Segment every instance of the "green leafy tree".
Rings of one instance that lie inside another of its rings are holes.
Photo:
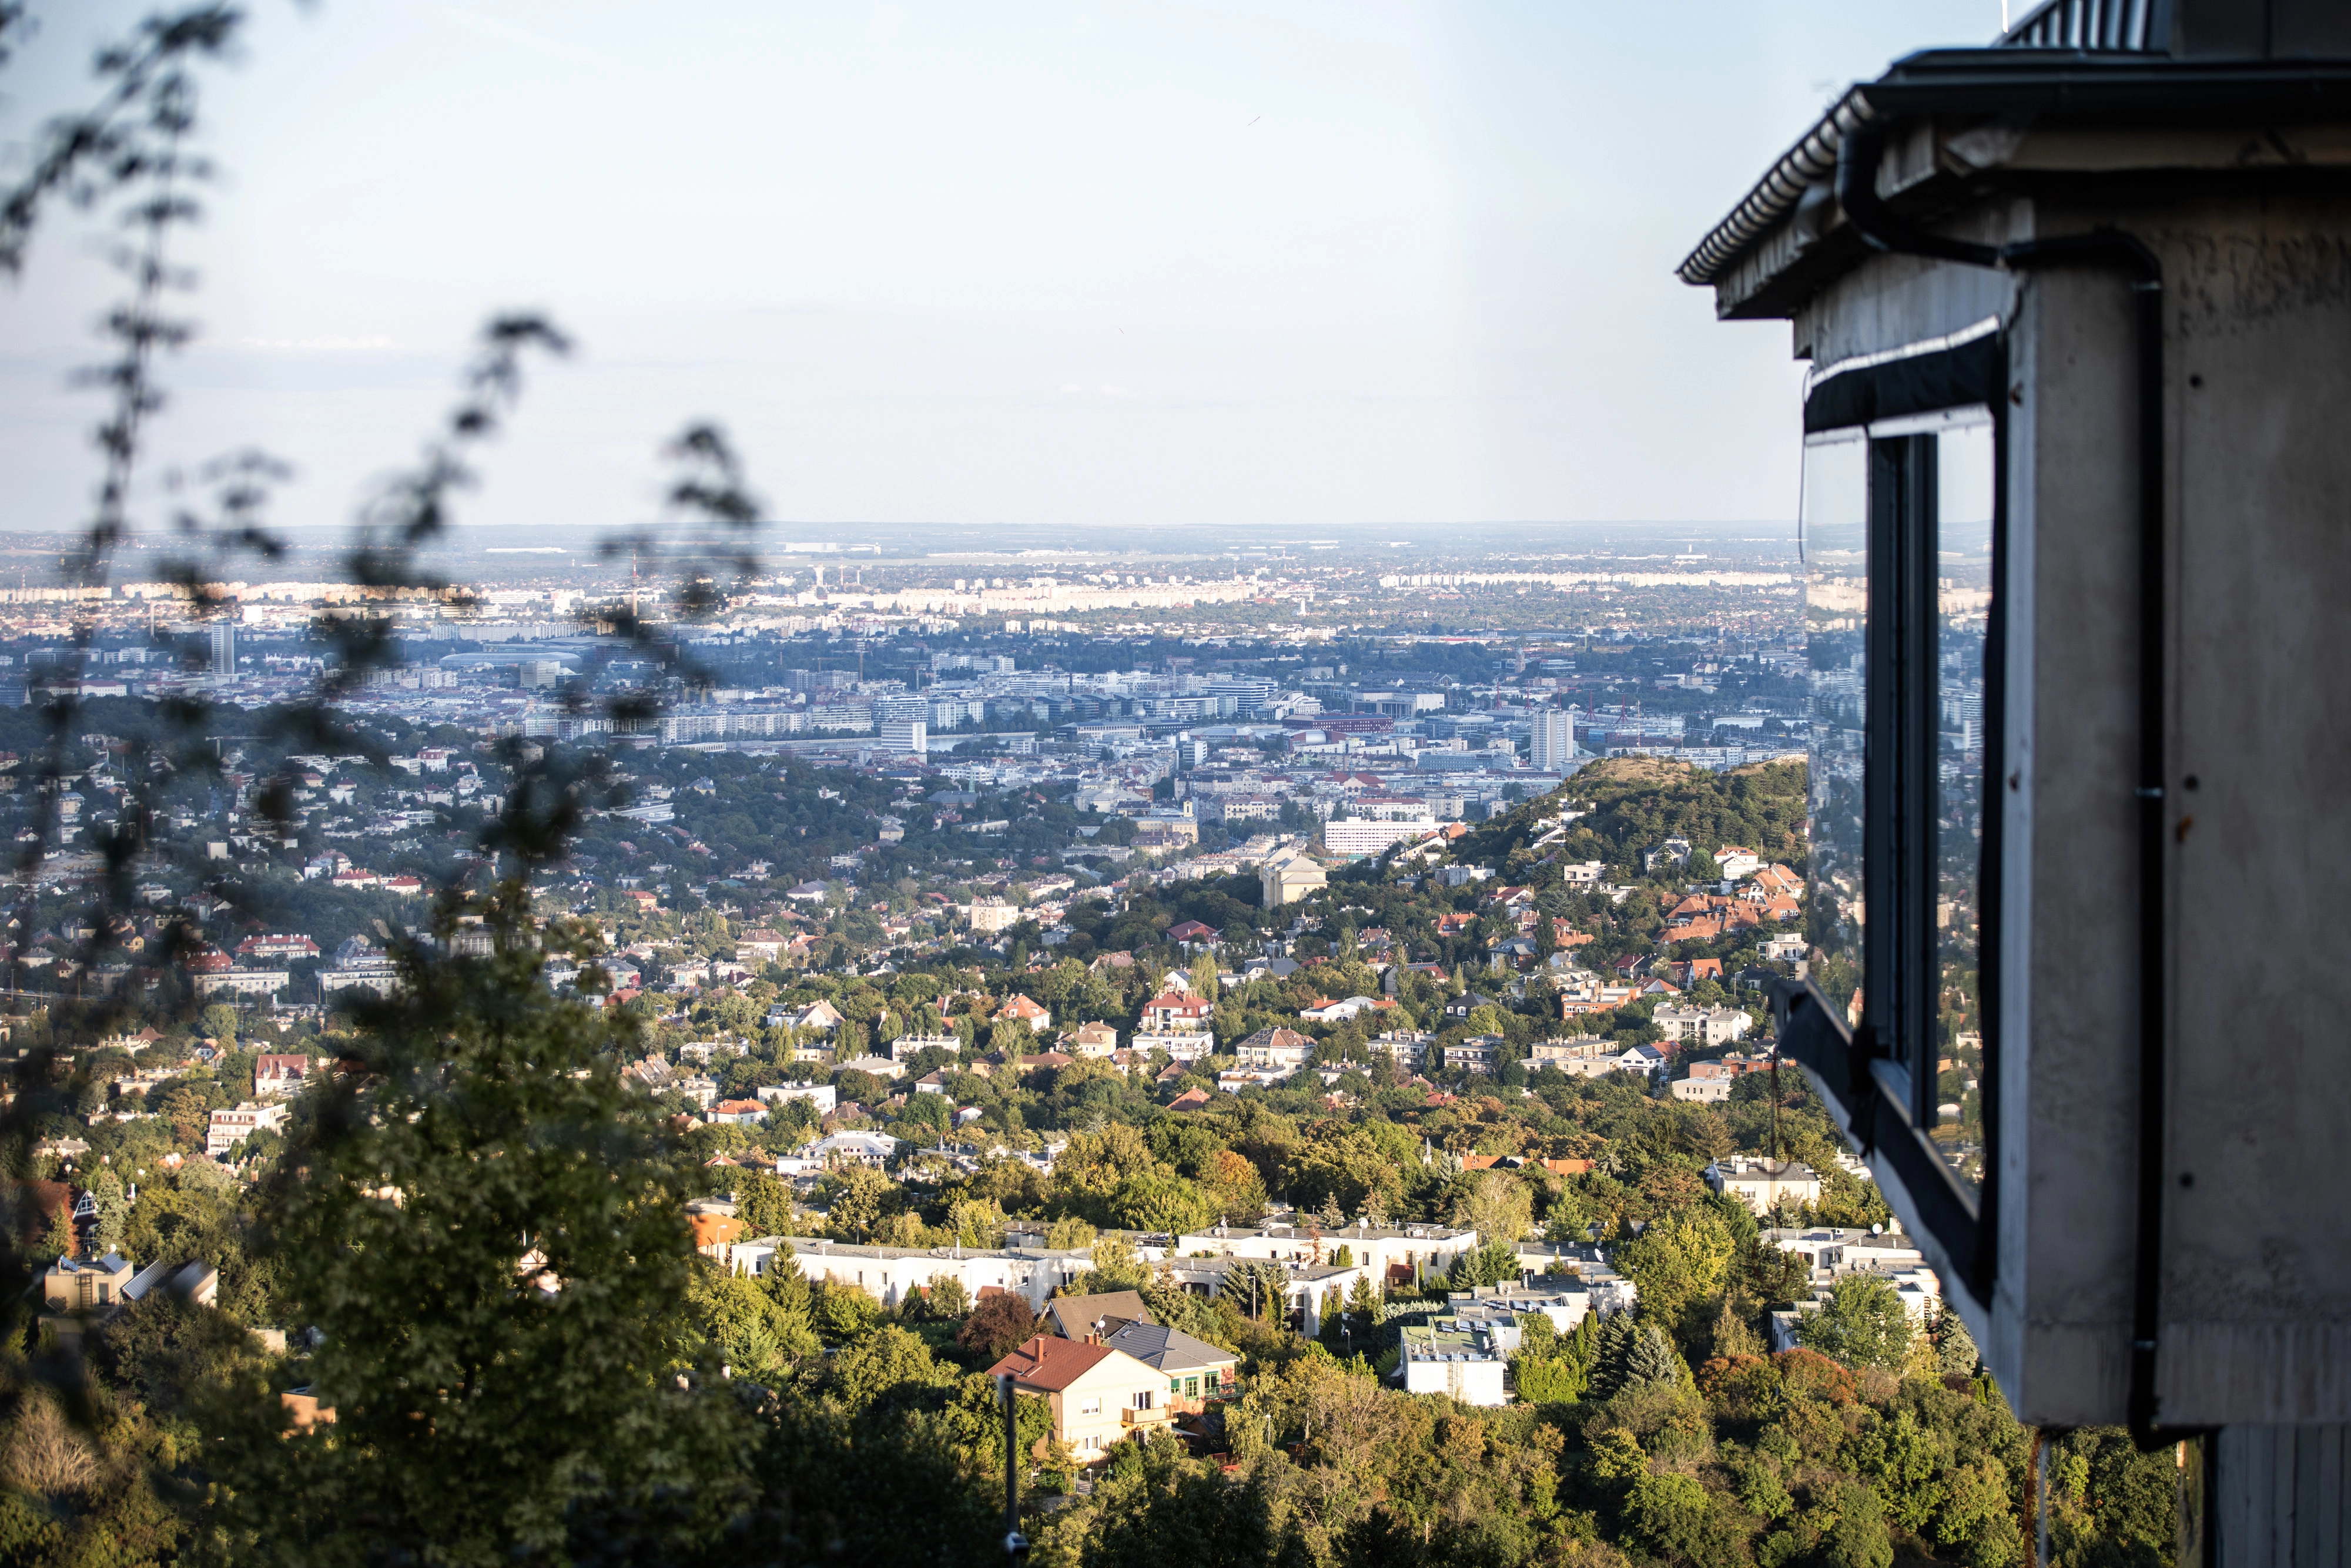
[[[819,1198],[825,1207],[829,1231],[838,1239],[863,1241],[873,1234],[896,1195],[895,1186],[883,1173],[862,1164],[851,1163],[827,1173],[819,1183]]]
[[[758,1237],[790,1235],[795,1223],[793,1197],[790,1186],[774,1176],[754,1171],[741,1179],[737,1189],[737,1214],[749,1236]]]
[[[523,887],[506,883],[483,910],[498,944],[488,957],[412,964],[399,997],[371,1010],[365,1030],[341,1048],[348,1067],[270,1197],[287,1296],[298,1319],[323,1332],[311,1370],[339,1410],[334,1441],[282,1441],[264,1419],[224,1433],[220,1524],[248,1562],[360,1563],[390,1552],[458,1563],[560,1552],[590,1514],[602,1529],[643,1529],[643,1548],[689,1554],[739,1506],[735,1456],[744,1433],[731,1402],[695,1397],[678,1386],[694,1348],[675,1305],[688,1293],[695,1257],[683,1215],[696,1173],[654,1110],[617,1074],[633,1042],[600,1009],[548,995]],[[641,1527],[613,1522],[642,1498]]]
[[[954,1372],[939,1364],[921,1338],[902,1327],[885,1324],[863,1340],[841,1351],[833,1363],[833,1387],[852,1412],[866,1410],[885,1399],[904,1399],[907,1395],[950,1386],[957,1380]]]
[[[1817,1311],[1798,1320],[1799,1342],[1851,1367],[1901,1368],[1908,1357],[1914,1328],[1900,1297],[1889,1281],[1870,1274],[1852,1274],[1835,1283],[1828,1301]]]
[[[1831,1487],[1823,1502],[1834,1520],[1823,1533],[1816,1558],[1823,1568],[1891,1568],[1894,1558],[1892,1537],[1885,1518],[1884,1505],[1876,1491],[1865,1482],[1845,1479]]]
[[[705,1265],[698,1270],[686,1302],[725,1364],[737,1375],[774,1385],[789,1375],[793,1362],[820,1354],[821,1346],[810,1323],[804,1300],[798,1312],[777,1293],[745,1275]]]
[[[968,1291],[959,1277],[950,1274],[936,1274],[928,1281],[923,1295],[926,1314],[936,1321],[959,1321],[967,1316],[971,1306]]]
[[[1722,1291],[1737,1249],[1726,1226],[1709,1207],[1678,1209],[1649,1223],[1638,1236],[1616,1250],[1615,1264],[1638,1288],[1641,1314],[1687,1343],[1694,1343],[1707,1326],[1705,1308],[1709,1299]]]
[[[1516,1244],[1532,1229],[1532,1195],[1526,1183],[1512,1173],[1496,1168],[1479,1173],[1454,1207],[1455,1223],[1476,1230],[1481,1242]]]

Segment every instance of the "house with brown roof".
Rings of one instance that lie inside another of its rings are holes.
[[[1302,1068],[1314,1042],[1296,1030],[1270,1026],[1249,1036],[1236,1045],[1237,1064],[1240,1069],[1269,1072],[1292,1073]]]
[[[1047,1398],[1050,1406],[1053,1440],[1069,1446],[1079,1464],[1102,1462],[1116,1444],[1132,1436],[1144,1437],[1170,1422],[1176,1412],[1166,1393],[1166,1377],[1159,1369],[1104,1343],[1040,1335],[1023,1343],[988,1369],[990,1375],[1010,1375],[1019,1392]]]
[[[1151,1322],[1155,1321],[1138,1292],[1131,1290],[1081,1295],[1061,1294],[1048,1301],[1043,1311],[1045,1326],[1062,1338],[1081,1340],[1095,1333],[1109,1333],[1128,1322]]]
[[[1195,1086],[1170,1102],[1166,1109],[1172,1112],[1182,1112],[1206,1109],[1213,1098],[1206,1089]]]
[[[992,1016],[995,1019],[1027,1022],[1033,1031],[1040,1031],[1050,1026],[1051,1012],[1024,994],[1016,994],[1006,1001]]]
[[[1071,1037],[1071,1042],[1075,1055],[1081,1058],[1095,1059],[1109,1058],[1117,1049],[1118,1035],[1115,1028],[1106,1023],[1094,1021],[1080,1025]]]
[[[258,1099],[282,1098],[299,1092],[309,1071],[309,1057],[302,1054],[263,1054],[256,1057],[254,1071],[255,1092]]]

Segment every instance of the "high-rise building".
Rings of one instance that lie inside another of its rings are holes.
[[[878,727],[878,735],[883,748],[893,752],[925,756],[927,748],[927,727],[923,719],[884,720]]]
[[[1541,770],[1566,770],[1577,755],[1573,712],[1562,709],[1539,709],[1532,714],[1530,760],[1531,768]]]
[[[210,669],[213,674],[233,678],[236,675],[236,651],[237,629],[235,622],[224,620],[214,622],[210,630]]]

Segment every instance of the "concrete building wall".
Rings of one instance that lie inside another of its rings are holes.
[[[2351,854],[2351,817],[2338,803],[2351,747],[2325,647],[2351,594],[2351,445],[2334,433],[2351,400],[2351,201],[2139,186],[2109,202],[2000,196],[1946,231],[1989,241],[2122,228],[2150,243],[2164,265],[2170,756],[2164,808],[2170,848],[2165,1306],[2158,1390],[2168,1422],[2316,1418],[2351,1407],[2351,1219],[2334,1133],[2351,1120],[2351,1078],[2334,1070],[2316,977],[2339,969],[2314,871]],[[2136,947],[2137,600],[2136,355],[2128,284],[2114,270],[2085,266],[2011,273],[1882,256],[1848,273],[1795,316],[1796,344],[1820,362],[1920,342],[2001,313],[2009,329],[2007,652],[2002,822],[2001,1204],[1993,1301],[1950,1292],[2023,1420],[2068,1426],[2119,1419],[2129,1382],[2140,977]],[[2283,1053],[2247,1074],[2241,1050],[2255,1039]]]

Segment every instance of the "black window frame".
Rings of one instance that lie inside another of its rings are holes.
[[[1831,1092],[1863,1154],[1879,1153],[1924,1228],[1979,1301],[1989,1301],[1996,1270],[2000,1162],[1999,919],[2006,643],[2008,343],[1997,327],[1919,350],[1876,357],[1824,373],[1806,392],[1805,435],[1980,406],[1990,413],[1994,452],[1991,586],[1984,665],[1984,772],[1978,945],[1982,1044],[1983,1180],[1971,1194],[1935,1146],[1938,1047],[1933,1034],[1941,964],[1936,927],[1938,758],[1937,437],[1931,434],[1872,434],[1868,441],[1868,611],[1865,640],[1864,900],[1862,1018],[1853,1028],[1810,981],[1773,988],[1781,1053],[1811,1070]]]

